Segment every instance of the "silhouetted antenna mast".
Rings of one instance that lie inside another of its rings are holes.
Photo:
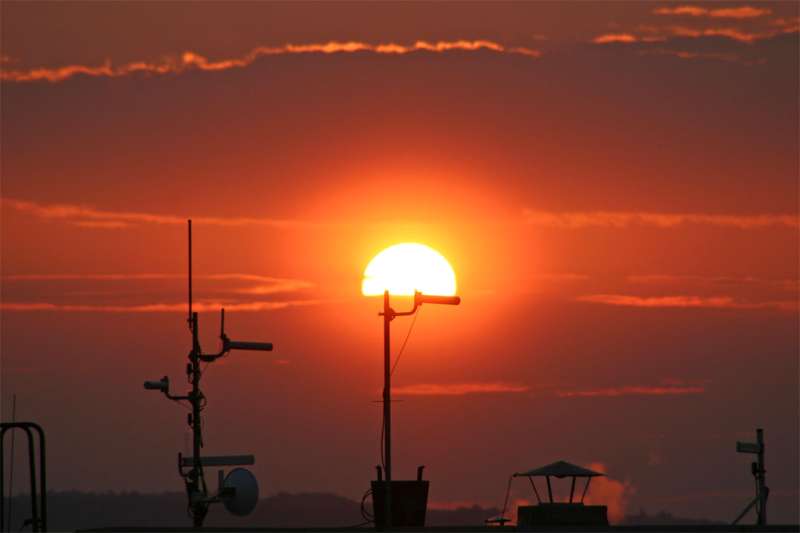
[[[756,434],[756,442],[743,442],[737,441],[735,450],[739,453],[744,453],[756,455],[756,461],[751,463],[751,472],[754,477],[755,483],[755,497],[736,518],[733,522],[734,526],[754,507],[756,511],[756,524],[759,526],[767,526],[767,502],[769,494],[769,489],[766,485],[765,478],[766,471],[764,463],[764,458],[765,446],[764,442],[763,429],[757,427]]]
[[[235,468],[225,476],[221,469],[218,473],[218,490],[214,495],[209,494],[203,470],[203,466],[229,466],[252,465],[255,461],[254,455],[222,456],[211,456],[201,457],[201,450],[203,446],[201,413],[208,401],[200,389],[200,380],[202,376],[201,362],[210,363],[234,350],[269,351],[273,349],[272,343],[265,343],[230,340],[225,332],[223,308],[220,315],[220,339],[223,345],[218,353],[203,353],[199,343],[198,314],[192,310],[192,224],[188,219],[188,323],[192,336],[192,348],[188,356],[189,362],[185,370],[192,389],[184,395],[172,395],[169,390],[169,379],[166,375],[159,381],[145,381],[144,389],[161,391],[168,399],[179,402],[188,401],[192,409],[186,420],[192,431],[192,457],[186,457],[178,453],[178,469],[185,482],[189,502],[188,506],[195,527],[201,527],[211,503],[222,502],[232,514],[245,515],[251,512],[258,500],[258,487],[255,477],[247,469]]]
[[[188,221],[188,313],[187,322],[191,330],[192,328],[192,258],[192,222],[190,218]]]

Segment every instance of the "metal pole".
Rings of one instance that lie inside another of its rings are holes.
[[[758,525],[767,525],[767,511],[766,507],[767,503],[767,490],[765,482],[764,446],[763,429],[757,427],[757,442],[759,446],[759,451],[757,456],[758,466],[758,496],[759,502],[758,511]]]
[[[533,479],[531,476],[527,476],[530,482],[532,487],[538,503],[541,504],[541,499],[539,495]]]
[[[40,523],[40,531],[47,532],[47,496],[46,473],[46,458],[45,437],[43,429],[38,424],[32,423],[31,426],[39,435],[39,453],[40,497],[40,510],[41,514]]]
[[[390,324],[393,317],[393,312],[389,304],[389,290],[384,291],[384,308],[383,312],[384,324],[384,379],[383,402],[385,475],[386,485],[385,494],[384,529],[388,530],[391,526],[392,522],[391,492],[392,474],[391,449],[391,370],[390,350],[391,348],[390,335]]]
[[[5,476],[4,467],[5,463],[4,446],[4,439],[6,431],[5,425],[0,425],[0,532],[6,531],[5,523],[5,506],[6,502],[5,489]],[[10,497],[9,498],[9,508],[11,504]]]
[[[39,520],[37,491],[36,486],[35,445],[31,430],[27,424],[21,427],[26,432],[28,440],[28,446],[29,466],[31,506],[32,514],[31,518],[32,522],[32,532],[39,532]]]
[[[192,328],[193,346],[190,355],[192,390],[191,394],[192,414],[193,446],[193,479],[194,491],[193,499],[198,497],[200,492],[205,498],[205,483],[202,469],[201,454],[202,441],[201,426],[201,394],[199,385],[201,376],[200,361],[200,348],[198,336],[198,312],[192,312]],[[206,503],[192,502],[194,527],[202,527],[206,511]]]

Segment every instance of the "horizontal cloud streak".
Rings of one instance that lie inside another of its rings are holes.
[[[102,210],[87,206],[72,204],[43,204],[10,198],[2,198],[2,205],[6,207],[44,219],[64,220],[75,226],[105,229],[117,229],[139,224],[184,225],[189,217],[170,214],[159,214],[129,211],[118,211]],[[311,223],[297,220],[248,217],[215,217],[202,216],[192,218],[193,224],[234,227],[239,226],[263,226],[277,228],[283,228],[312,225]]]
[[[187,274],[173,273],[133,273],[111,274],[87,274],[57,273],[55,274],[15,274],[2,276],[4,280],[19,281],[47,281],[70,280],[99,280],[112,281],[145,280],[184,279]],[[288,278],[278,278],[254,274],[234,273],[223,273],[221,274],[200,274],[192,276],[196,279],[221,280],[236,280],[260,282],[295,282],[310,283]]]
[[[772,227],[800,228],[800,218],[795,214],[766,214],[750,215],[608,211],[560,212],[527,209],[523,211],[524,222],[535,226],[577,229],[591,227],[623,228],[636,225],[669,228],[692,224],[707,225],[740,229],[754,229]],[[134,211],[116,211],[75,204],[45,204],[11,198],[1,198],[4,207],[44,219],[61,220],[80,227],[107,229],[115,229],[144,224],[165,225],[184,225],[189,217],[184,215],[151,213]],[[311,227],[322,225],[322,223],[307,220],[249,217],[226,217],[200,216],[192,218],[194,224],[226,227],[259,226],[276,228]]]
[[[557,396],[566,398],[585,397],[612,397],[635,396],[679,396],[686,395],[701,394],[705,392],[704,386],[689,386],[663,385],[661,386],[630,386],[580,390],[558,391]]]
[[[747,302],[737,301],[731,297],[725,296],[704,297],[687,295],[682,295],[647,297],[619,294],[591,294],[577,297],[577,301],[616,306],[647,308],[706,308],[729,309],[774,309],[784,311],[797,311],[799,302],[791,301]]]
[[[632,275],[627,277],[628,282],[639,284],[681,284],[690,283],[698,285],[719,286],[719,285],[734,286],[759,286],[789,291],[797,291],[800,287],[800,281],[793,279],[771,279],[751,277],[718,276],[679,275],[663,274],[650,274],[646,275]]]
[[[631,43],[636,42],[640,39],[633,34],[627,33],[610,33],[604,34],[598,36],[593,39],[593,42],[597,44],[618,43]]]
[[[744,6],[729,8],[717,8],[711,9],[695,5],[681,5],[681,6],[657,8],[652,13],[660,15],[703,17],[715,18],[746,19],[755,18],[769,15],[772,11],[767,8]]]
[[[522,55],[535,58],[541,55],[540,51],[525,47],[506,46],[490,40],[463,40],[428,42],[420,40],[408,45],[392,43],[373,44],[359,41],[331,41],[324,43],[290,44],[279,46],[264,46],[256,47],[240,57],[222,59],[214,61],[194,52],[186,51],[178,58],[165,58],[155,62],[137,61],[115,66],[108,62],[97,66],[73,65],[51,68],[35,68],[24,70],[3,70],[0,74],[0,79],[15,82],[25,82],[44,81],[55,83],[80,75],[95,77],[122,77],[135,74],[160,75],[181,73],[189,70],[212,71],[221,71],[236,68],[245,68],[261,57],[294,54],[336,54],[361,52],[391,55],[402,55],[415,52],[442,53],[456,51],[470,52],[483,50],[492,52]]]
[[[636,212],[606,211],[571,212],[555,212],[527,209],[523,213],[527,223],[538,226],[562,228],[578,228],[595,227],[624,228],[637,225],[664,228],[672,228],[684,225],[707,225],[740,229],[754,229],[770,227],[800,228],[800,220],[797,215],[785,214],[732,215],[724,214]]]
[[[251,297],[295,292],[313,288],[315,284],[309,281],[289,278],[279,278],[253,274],[231,273],[221,274],[201,274],[193,276],[195,280],[224,281],[240,281],[256,283],[248,287],[224,289],[229,293],[250,295]],[[3,276],[2,281],[19,283],[34,282],[82,281],[87,282],[125,282],[173,280],[185,280],[185,274],[163,273],[94,274],[84,274],[58,273],[56,274],[16,274]]]
[[[110,305],[58,304],[46,302],[0,302],[0,310],[12,312],[30,312],[39,311],[62,312],[132,313],[170,313],[175,312],[186,313],[187,303],[158,303],[134,305]],[[192,306],[193,311],[202,312],[217,312],[224,307],[226,311],[252,312],[280,310],[291,307],[315,305],[321,302],[317,300],[289,300],[287,301],[218,302],[195,302]]]
[[[520,393],[529,391],[529,387],[521,385],[501,382],[494,382],[490,383],[463,383],[441,384],[419,384],[394,387],[393,392],[398,395],[417,396],[460,396],[470,394],[501,393]]]
[[[670,56],[688,60],[713,60],[733,63],[737,62],[747,65],[764,62],[760,60],[758,61],[745,60],[736,54],[726,53],[702,52],[695,52],[691,51],[661,48],[639,51],[640,55]]]

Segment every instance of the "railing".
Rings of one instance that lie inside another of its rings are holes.
[[[47,526],[46,452],[44,431],[38,424],[31,422],[12,422],[10,423],[0,423],[0,531],[7,531],[6,526],[11,527],[6,523],[5,506],[5,476],[4,472],[5,456],[4,452],[5,434],[15,429],[21,429],[26,433],[28,441],[28,455],[30,484],[31,516],[22,526],[30,524],[33,532],[47,532]],[[39,442],[39,490],[37,493],[37,485],[35,444],[32,430],[38,434]]]

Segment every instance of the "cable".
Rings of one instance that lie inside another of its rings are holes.
[[[511,475],[508,482],[506,496],[505,494],[505,499],[502,512],[501,517],[505,518],[509,498],[510,494],[511,486],[514,476],[512,475]]]
[[[359,526],[362,525],[374,522],[374,516],[369,513],[366,508],[365,504],[366,500],[372,493],[372,489],[368,489],[364,494],[361,501],[361,514],[365,521],[363,524],[359,524]]]
[[[390,371],[390,376],[392,376],[407,345],[416,322],[421,310],[421,308],[415,313],[404,340],[396,357],[393,365]],[[385,461],[383,444],[385,432],[385,425],[386,423],[385,418],[382,413],[381,419],[379,445],[380,447],[380,454],[381,466],[385,471]]]
[[[403,353],[413,330],[414,326],[421,311],[421,306],[414,315],[405,338],[397,355],[394,363],[389,374],[393,375],[401,356]]]

